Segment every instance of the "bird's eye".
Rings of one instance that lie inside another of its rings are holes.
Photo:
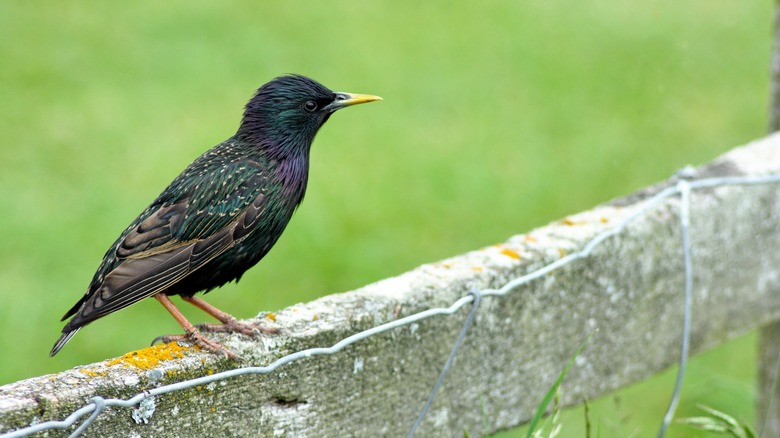
[[[304,105],[304,109],[309,112],[315,112],[313,111],[317,110],[318,106],[316,102],[309,100],[310,101],[306,101]]]

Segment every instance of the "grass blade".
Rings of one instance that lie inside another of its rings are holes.
[[[542,418],[547,407],[557,391],[568,372],[574,363],[575,359],[580,355],[593,335],[591,332],[583,342],[564,368],[561,372],[553,386],[549,389],[540,403],[537,407],[535,414],[530,423],[526,436],[526,438],[530,438],[535,430],[538,426]]]

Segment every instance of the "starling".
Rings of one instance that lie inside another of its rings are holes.
[[[194,295],[201,291],[207,292],[234,280],[238,281],[244,272],[265,256],[281,235],[304,196],[308,177],[310,146],[319,129],[335,111],[348,106],[380,100],[377,96],[334,92],[312,79],[297,74],[276,78],[259,88],[246,105],[240,125],[235,135],[204,153],[191,164],[136,218],[107,251],[84,296],[63,316],[62,321],[70,318],[50,353],[53,357],[81,328],[95,320],[149,297],[154,297],[172,314],[186,334],[161,336],[161,341],[188,340],[211,352],[220,352],[232,358],[238,357],[226,348],[204,336],[201,331],[236,332],[254,336],[259,331],[274,332],[255,324],[240,322]],[[195,328],[169,300],[171,295],[177,295],[216,318],[222,324],[202,324]]]

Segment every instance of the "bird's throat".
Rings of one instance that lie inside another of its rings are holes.
[[[284,197],[292,201],[295,207],[301,203],[305,194],[307,185],[308,178],[309,164],[308,153],[302,156],[289,157],[281,161],[277,175],[282,183],[282,193]]]

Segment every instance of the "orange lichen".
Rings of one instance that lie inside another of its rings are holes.
[[[518,253],[512,250],[507,248],[503,248],[500,253],[511,258],[515,259],[519,259],[522,257]]]
[[[186,351],[192,349],[199,350],[199,346],[184,347],[175,342],[165,344],[157,345],[128,353],[107,363],[108,366],[117,365],[121,364],[126,367],[130,366],[144,370],[149,370],[155,368],[160,362],[183,357]]]

